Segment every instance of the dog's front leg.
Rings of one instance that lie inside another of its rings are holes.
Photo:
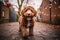
[[[26,27],[22,26],[24,27],[19,27],[21,28],[21,32],[23,37],[27,37],[28,36],[28,32]]]
[[[33,36],[33,27],[32,27],[30,28],[29,29],[29,36]]]

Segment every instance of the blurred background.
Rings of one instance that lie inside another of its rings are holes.
[[[19,17],[22,15],[20,13],[23,8],[27,6],[31,6],[35,8],[37,12],[37,14],[35,18],[34,16],[35,21],[34,30],[34,36],[33,37],[29,37],[29,40],[60,40],[60,0],[0,0],[0,40],[22,40],[21,33],[20,35],[19,28],[19,21],[18,23],[19,19]]]
[[[43,0],[0,0],[0,11],[1,9],[0,14],[0,23],[9,22],[14,22],[18,21],[20,15],[20,11],[26,6],[32,6],[36,9],[37,13],[37,17],[36,15],[35,20],[38,21],[47,23],[56,24],[60,24],[60,1],[58,0],[45,0],[47,1]]]

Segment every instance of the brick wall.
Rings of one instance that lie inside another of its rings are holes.
[[[5,7],[7,6],[2,6],[2,10],[1,8],[2,12],[4,11],[4,17],[2,16],[3,14],[1,16],[0,23],[10,22],[9,21],[9,8]]]
[[[41,10],[41,18],[42,20],[40,21],[46,22],[50,22],[50,13],[49,9],[50,11],[49,5],[49,1],[47,0],[43,0],[40,10]]]
[[[60,1],[58,0],[53,0],[55,1],[51,4],[53,4],[52,9],[52,23],[56,24],[60,24],[60,8],[57,7],[60,6],[59,2],[60,4]]]
[[[59,0],[53,0],[52,4],[51,4],[51,6],[50,6],[50,3],[49,0],[43,0],[42,4],[41,4],[40,10],[41,10],[41,20],[42,22],[53,23],[53,24],[60,24],[60,7],[59,6],[60,6],[60,1]],[[50,20],[50,16],[51,16],[51,20]],[[51,13],[51,15],[50,14]],[[59,7],[59,8],[58,8]],[[51,11],[51,12],[50,11]]]

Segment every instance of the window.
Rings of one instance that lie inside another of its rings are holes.
[[[5,14],[3,10],[2,13],[2,17],[5,17]]]

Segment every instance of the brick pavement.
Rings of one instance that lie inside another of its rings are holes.
[[[29,38],[29,40],[60,40],[59,37],[60,39],[60,26],[58,25],[53,25],[44,23],[36,22],[35,21],[34,30],[34,36]],[[18,22],[14,22],[12,23],[8,23],[0,24],[0,40],[22,40],[21,34],[18,32],[19,28],[19,23]]]

